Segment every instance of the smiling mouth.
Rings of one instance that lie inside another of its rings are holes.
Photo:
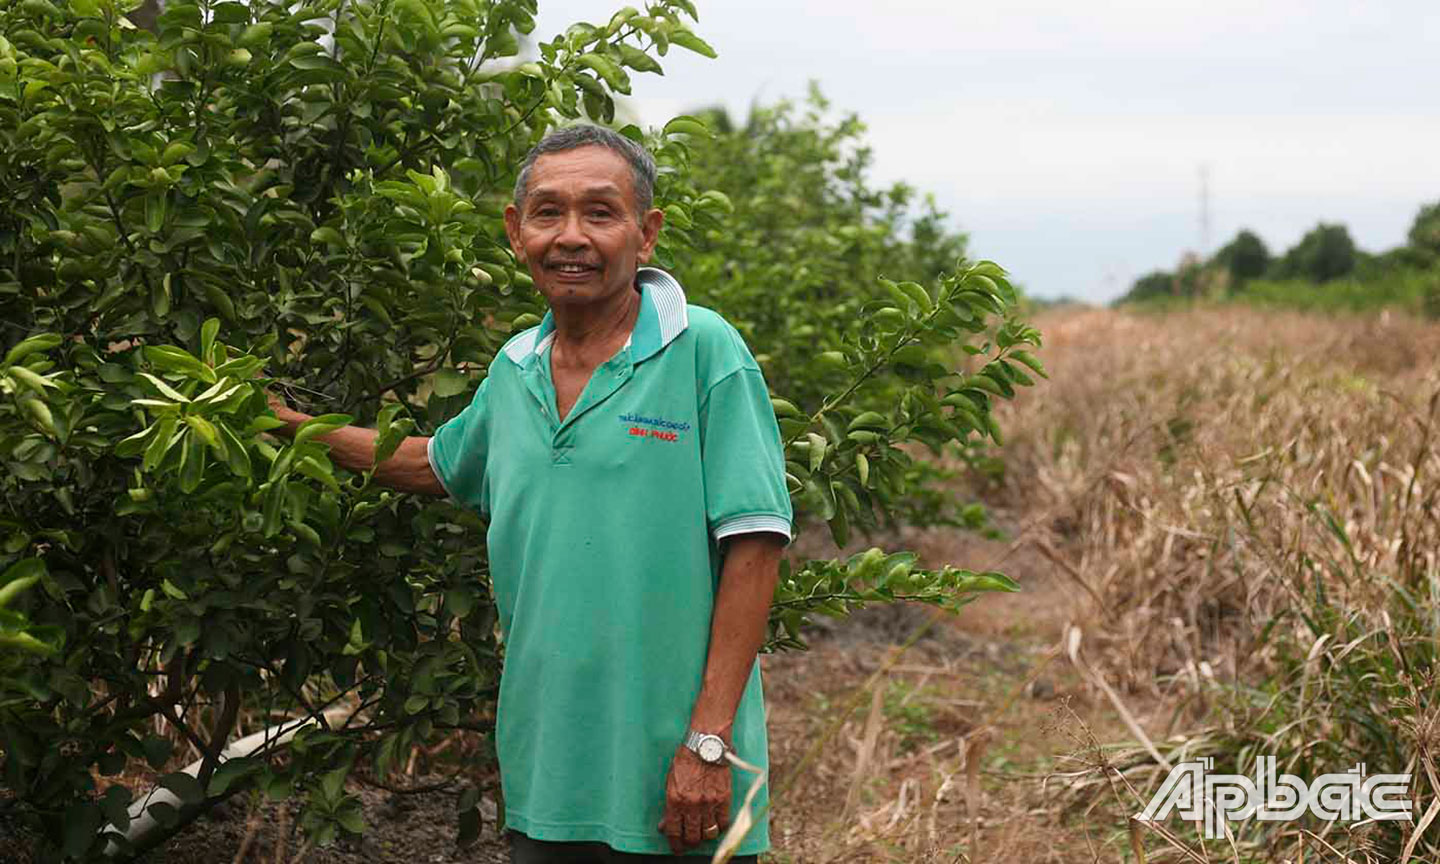
[[[580,275],[588,273],[596,269],[590,265],[574,263],[560,263],[550,265],[550,269],[562,274],[571,275]]]

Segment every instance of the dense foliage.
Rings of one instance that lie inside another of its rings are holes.
[[[1330,310],[1355,310],[1392,306],[1440,316],[1440,202],[1420,208],[1408,233],[1407,244],[1374,256],[1358,248],[1344,225],[1320,223],[1282,255],[1272,258],[1260,237],[1245,229],[1206,261],[1187,257],[1174,272],[1156,271],[1140,277],[1120,302],[1167,302],[1177,299],[1230,298],[1291,307]]]
[[[181,802],[148,809],[172,830],[237,788],[305,798],[303,826],[318,843],[364,827],[344,777],[362,759],[381,777],[416,744],[452,729],[488,730],[500,661],[478,517],[444,503],[397,495],[335,468],[315,436],[353,421],[380,429],[382,456],[408,433],[425,434],[467,404],[497,348],[544,309],[507,249],[499,216],[522,153],[552,125],[581,117],[609,123],[633,73],[657,72],[668,49],[714,53],[692,30],[689,0],[658,0],[540,42],[533,60],[515,56],[535,14],[535,0],[318,0],[308,4],[171,0],[151,32],[131,26],[117,0],[28,0],[0,8],[0,396],[0,746],[4,762],[0,821],[33,827],[42,858],[90,858],[131,823],[131,790],[116,784],[97,795],[93,773],[116,776],[134,759],[173,769],[172,745],[201,758],[197,777],[171,771],[161,781]],[[828,523],[838,540],[906,498],[912,462],[899,446],[999,439],[990,403],[1031,382],[1039,333],[1012,317],[1015,295],[998,266],[951,261],[960,243],[935,237],[897,248],[887,225],[910,202],[837,191],[824,205],[851,209],[791,231],[808,208],[777,201],[778,221],[756,230],[763,202],[698,186],[690,162],[724,159],[701,120],[681,116],[646,138],[663,169],[656,200],[668,216],[660,254],[769,355],[796,510]],[[987,590],[1014,590],[1001,574],[920,569],[911,553],[875,550],[840,560],[788,564],[774,604],[772,647],[797,647],[807,613],[842,614],[862,602],[912,598],[952,608]],[[316,720],[286,747],[288,760],[218,758],[242,714],[259,723],[303,715]],[[258,373],[280,380],[317,418],[288,443],[265,435],[274,425]],[[843,283],[799,271],[840,272],[820,251],[862,247]],[[472,835],[479,819],[474,792],[461,798],[461,833]],[[796,249],[753,254],[765,237]],[[902,271],[934,278],[891,282],[873,278]]]
[[[723,189],[734,215],[696,236],[694,247],[677,262],[685,285],[695,301],[726,310],[744,310],[733,317],[749,343],[755,347],[772,388],[805,405],[817,403],[845,381],[850,368],[843,354],[844,343],[861,333],[865,309],[894,296],[877,274],[897,282],[925,282],[937,278],[965,254],[966,238],[948,228],[946,215],[903,182],[877,189],[867,179],[871,158],[862,123],[856,115],[832,116],[827,101],[813,85],[806,101],[753,107],[742,125],[714,109],[702,114],[718,134],[692,154],[688,175],[699,188]],[[899,453],[890,458],[897,469],[885,500],[895,521],[907,524],[984,524],[984,511],[978,504],[963,502],[943,490],[946,472],[931,461],[906,462]],[[852,398],[857,409],[887,412],[900,400],[909,373],[874,381]],[[989,455],[982,440],[974,438],[952,452],[970,466],[993,473],[1001,463]],[[954,436],[950,429],[921,422],[905,433],[928,444],[937,454]],[[808,298],[802,305],[781,301],[786,295]],[[872,527],[869,508],[860,509],[864,527]]]

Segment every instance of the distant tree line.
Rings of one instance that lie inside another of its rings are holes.
[[[1139,277],[1120,303],[1181,298],[1257,297],[1320,305],[1343,297],[1336,305],[1354,306],[1383,305],[1392,301],[1417,305],[1434,314],[1440,314],[1440,201],[1421,207],[1408,233],[1406,244],[1376,255],[1359,249],[1344,224],[1320,222],[1282,255],[1274,256],[1259,235],[1244,229],[1207,259],[1188,254],[1174,271],[1155,271]]]

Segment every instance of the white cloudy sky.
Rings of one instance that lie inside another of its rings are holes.
[[[1205,164],[1211,177],[1211,251],[1244,226],[1258,231],[1275,252],[1285,249],[1318,220],[1345,222],[1362,247],[1375,251],[1398,245],[1421,203],[1440,200],[1440,0],[1006,0],[1000,3],[947,0],[697,0],[701,18],[695,29],[719,51],[718,61],[672,49],[663,76],[636,76],[634,104],[649,125],[702,105],[724,103],[741,116],[752,101],[804,96],[808,80],[817,80],[838,109],[855,111],[868,123],[878,181],[904,179],[933,194],[972,238],[972,255],[996,259],[1037,295],[1110,300],[1147,270],[1172,267],[1184,250],[1200,247],[1199,174]],[[546,41],[576,19],[602,22],[624,3],[601,0],[541,0],[536,37]]]

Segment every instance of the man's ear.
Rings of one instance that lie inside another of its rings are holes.
[[[637,260],[639,264],[645,264],[649,262],[653,254],[664,219],[664,211],[653,207],[643,215],[640,224],[642,235],[642,243],[637,253]]]
[[[528,264],[525,257],[523,246],[520,241],[520,214],[518,209],[513,203],[507,205],[504,212],[504,218],[505,228],[508,240],[518,262],[522,265]]]

